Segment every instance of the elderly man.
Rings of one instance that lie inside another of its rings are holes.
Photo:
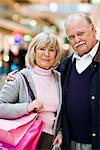
[[[72,15],[68,17],[65,23],[66,33],[68,38],[71,45],[74,50],[74,53],[69,57],[61,62],[60,67],[61,74],[62,80],[63,104],[62,105],[62,122],[63,142],[64,142],[63,149],[66,150],[100,150],[100,94],[99,96],[100,90],[100,42],[96,38],[96,30],[94,25],[92,21],[89,17],[84,14],[72,14]]]

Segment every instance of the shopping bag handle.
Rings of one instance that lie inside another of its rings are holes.
[[[28,90],[29,95],[32,101],[35,100],[35,97],[31,88],[28,81],[27,77],[22,73],[21,73],[23,76],[25,80]]]

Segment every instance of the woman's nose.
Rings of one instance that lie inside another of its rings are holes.
[[[45,55],[48,56],[49,54],[49,50],[47,48],[45,51]]]

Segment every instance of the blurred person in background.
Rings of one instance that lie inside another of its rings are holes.
[[[62,86],[62,93],[63,97],[62,102],[62,125],[63,145],[63,149],[66,150],[100,150],[100,41],[96,39],[96,30],[94,25],[90,17],[84,14],[71,14],[66,20],[65,24],[66,34],[69,41],[74,51],[74,53],[69,57],[64,60],[60,63],[59,70],[61,72]]]
[[[60,57],[60,49],[59,44],[57,38],[53,34],[45,32],[42,32],[34,37],[30,43],[28,49],[27,53],[26,58],[27,61],[30,66],[19,71],[15,74],[15,79],[11,81],[6,82],[1,91],[0,92],[0,118],[12,119],[17,118],[29,113],[33,112],[35,110],[38,114],[39,112],[39,119],[43,119],[45,123],[45,125],[38,144],[36,149],[43,150],[48,150],[52,147],[51,146],[56,144],[60,146],[62,142],[62,134],[60,130],[60,112],[62,100],[61,83],[60,73],[53,69],[58,65]],[[29,96],[28,95],[28,90],[25,82],[23,77],[21,73],[22,73],[26,76],[28,80],[35,97],[35,100],[31,101]]]
[[[25,43],[21,43],[19,47],[19,63],[20,69],[24,69],[22,68],[26,67],[25,58],[27,52],[27,48]]]
[[[19,49],[15,51],[17,52],[13,52],[11,49],[9,52],[9,72],[16,70],[16,69],[19,70],[24,69],[22,68],[26,67],[25,60],[25,56],[27,52],[27,50],[24,43],[21,43],[18,48]]]

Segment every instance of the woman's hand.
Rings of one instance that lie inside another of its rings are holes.
[[[6,78],[5,82],[10,81],[11,81],[15,80],[15,76],[14,76],[18,71],[19,70],[15,70],[13,71],[9,73],[8,72],[7,79]]]
[[[39,100],[34,100],[28,104],[28,106],[27,111],[30,112],[34,111],[39,112],[43,109],[43,102],[42,102]]]
[[[62,133],[58,133],[53,142],[53,145],[57,145],[56,144],[60,146],[61,146],[62,142]]]

